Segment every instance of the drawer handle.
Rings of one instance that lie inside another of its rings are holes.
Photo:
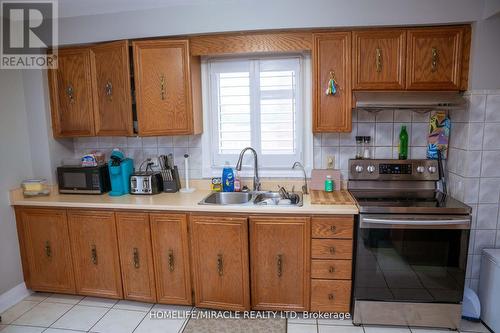
[[[284,255],[281,254],[277,255],[277,273],[278,277],[281,277],[283,272],[283,256]]]
[[[376,70],[377,72],[381,72],[382,70],[382,50],[379,48],[377,48],[376,51]]]
[[[105,94],[110,102],[111,101],[112,101],[113,90],[113,86],[111,80],[108,80],[105,85]]]
[[[217,257],[217,269],[219,276],[223,276],[223,258],[222,254],[218,254]]]
[[[172,249],[169,249],[168,256],[168,263],[169,271],[172,272],[174,271],[174,254]]]
[[[439,62],[439,56],[437,48],[433,47],[432,46],[431,53],[432,60],[431,65],[431,71],[434,72],[437,70],[438,60]]]
[[[95,265],[99,264],[98,263],[98,256],[96,246],[94,243],[91,248],[91,262]]]
[[[336,250],[335,251],[335,246],[334,248],[333,246],[329,248],[329,252],[332,254],[335,254]]]
[[[51,258],[52,256],[52,252],[50,244],[51,243],[47,240],[45,243],[45,253],[48,258]]]
[[[134,248],[133,251],[133,260],[134,266],[136,269],[140,268],[140,263],[139,252],[138,248]]]
[[[331,232],[334,233],[335,233],[337,229],[335,225],[332,225],[330,228]]]
[[[335,299],[335,295],[333,293],[329,293],[331,294],[328,294],[328,299],[331,301]]]
[[[330,266],[329,269],[329,273],[334,273],[336,271],[334,266]]]
[[[65,90],[66,94],[69,99],[71,104],[73,104],[75,101],[74,87],[73,86],[71,83],[69,83]]]

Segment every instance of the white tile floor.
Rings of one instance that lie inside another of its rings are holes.
[[[168,319],[160,320],[150,319],[148,315],[149,311],[188,310],[192,308],[187,306],[174,306],[135,302],[122,300],[118,301],[93,297],[87,297],[53,294],[35,293],[1,314],[2,318],[0,325],[1,333],[72,333],[84,332],[107,333],[181,333],[187,323],[188,319]],[[381,327],[373,326],[355,327],[350,320],[323,320],[296,318],[287,320],[287,333],[440,333],[451,332],[447,330],[437,330],[407,327]],[[485,333],[490,332],[482,324],[463,321],[460,332],[474,332]]]

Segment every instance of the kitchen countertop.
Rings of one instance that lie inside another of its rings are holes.
[[[304,195],[302,207],[278,206],[212,205],[199,205],[197,204],[211,192],[208,190],[197,190],[192,193],[163,193],[149,196],[127,195],[116,197],[112,197],[107,194],[97,195],[59,194],[56,189],[49,196],[45,196],[32,198],[24,198],[20,189],[11,190],[10,197],[11,206],[26,206],[70,208],[111,209],[124,209],[170,211],[197,212],[249,213],[282,214],[340,214],[353,215],[358,214],[358,209],[356,205],[321,205],[311,204],[309,195]]]

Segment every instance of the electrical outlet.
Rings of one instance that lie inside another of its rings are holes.
[[[153,164],[152,166],[156,168],[160,167],[159,158],[157,157],[153,157],[152,156],[151,161]]]
[[[333,155],[328,155],[327,158],[327,169],[334,169],[335,167],[335,156]]]

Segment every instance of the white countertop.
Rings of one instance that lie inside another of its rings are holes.
[[[195,212],[252,213],[279,214],[342,214],[353,215],[358,214],[358,209],[356,205],[321,205],[311,204],[309,195],[304,195],[302,207],[281,206],[227,205],[199,205],[198,203],[211,192],[208,190],[197,190],[192,193],[163,193],[155,195],[148,195],[144,196],[136,195],[127,195],[116,197],[112,197],[107,194],[97,195],[59,194],[56,189],[48,196],[29,198],[24,198],[20,189],[11,191],[10,198],[12,206],[26,206],[72,208],[109,209],[124,209],[170,211]]]

